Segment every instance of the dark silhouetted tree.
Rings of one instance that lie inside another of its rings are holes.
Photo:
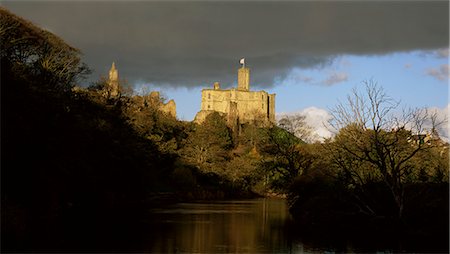
[[[354,90],[352,95],[348,96],[346,104],[340,103],[332,111],[333,118],[330,124],[340,130],[333,143],[332,149],[337,153],[335,157],[337,165],[356,181],[361,182],[364,174],[368,177],[379,175],[391,192],[396,205],[398,218],[402,218],[405,198],[404,184],[413,172],[412,160],[420,151],[431,148],[420,140],[425,130],[425,124],[430,120],[431,114],[423,109],[407,110],[400,116],[396,115],[396,110],[400,104],[387,95],[382,88],[372,81],[367,81],[365,85],[365,94]],[[367,168],[369,164],[373,172],[364,172],[363,168]]]

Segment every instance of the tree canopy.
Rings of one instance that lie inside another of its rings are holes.
[[[28,81],[33,82],[37,77],[43,85],[64,90],[68,90],[85,75],[89,73],[89,70],[85,64],[81,62],[81,52],[77,49],[69,45],[63,40],[57,36],[13,14],[4,8],[0,6],[0,36],[2,39],[0,42],[0,54],[2,61],[2,72],[9,71],[23,75]]]

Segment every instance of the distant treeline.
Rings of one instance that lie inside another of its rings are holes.
[[[84,89],[78,87],[90,70],[80,59],[82,53],[54,35],[0,7],[1,85],[1,141],[2,251],[119,250],[126,241],[110,240],[124,237],[125,232],[136,231],[149,208],[168,202],[202,199],[246,198],[270,194],[286,194],[294,217],[301,227],[315,230],[332,226],[338,231],[350,228],[354,233],[370,230],[377,233],[402,232],[407,235],[448,238],[448,145],[435,136],[431,139],[405,127],[408,121],[420,126],[427,119],[436,120],[431,113],[412,111],[402,119],[389,120],[388,112],[395,107],[379,87],[372,84],[367,85],[368,100],[363,102],[364,95],[355,94],[357,108],[336,107],[335,123],[339,130],[336,137],[322,143],[306,144],[285,126],[260,127],[257,122],[243,125],[233,131],[220,114],[210,114],[202,125],[180,121],[158,109],[164,99],[133,95],[125,81],[121,82],[121,92],[116,96],[109,96],[107,79],[102,79]]]

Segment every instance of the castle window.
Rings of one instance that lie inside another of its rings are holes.
[[[212,98],[211,97],[209,93],[208,94],[208,99]]]
[[[208,105],[208,109],[210,109],[210,105]]]
[[[264,109],[264,104],[262,104],[262,108]]]

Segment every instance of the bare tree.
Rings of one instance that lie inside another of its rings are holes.
[[[317,138],[313,136],[313,131],[311,127],[306,123],[306,117],[303,115],[296,114],[298,115],[288,115],[282,116],[280,120],[278,122],[278,126],[293,134],[294,135],[299,138],[306,142],[312,142]]]
[[[30,22],[23,19],[15,15],[4,8],[0,8],[0,38],[0,56],[2,60],[2,65],[14,73],[27,73],[31,82],[38,78],[46,85],[50,85],[54,88],[65,90],[70,90],[74,84],[91,72],[86,65],[81,61],[81,52],[77,49],[69,45],[60,38],[53,34],[36,26]]]
[[[365,93],[361,93],[354,88],[352,95],[347,96],[347,103],[340,103],[331,111],[332,117],[330,124],[335,128],[340,130],[334,141],[334,152],[339,154],[336,158],[343,157],[370,165],[382,179],[389,188],[397,206],[398,216],[401,220],[404,207],[404,182],[412,171],[413,167],[411,160],[420,150],[427,149],[431,146],[423,141],[425,128],[427,123],[438,124],[434,116],[424,109],[416,109],[404,110],[402,114],[396,114],[400,103],[394,100],[385,93],[382,87],[378,86],[375,81],[366,81],[365,86]],[[345,168],[351,175],[360,178],[359,168],[350,168]],[[342,166],[342,162],[336,163],[338,167]],[[435,129],[436,125],[430,128]]]

